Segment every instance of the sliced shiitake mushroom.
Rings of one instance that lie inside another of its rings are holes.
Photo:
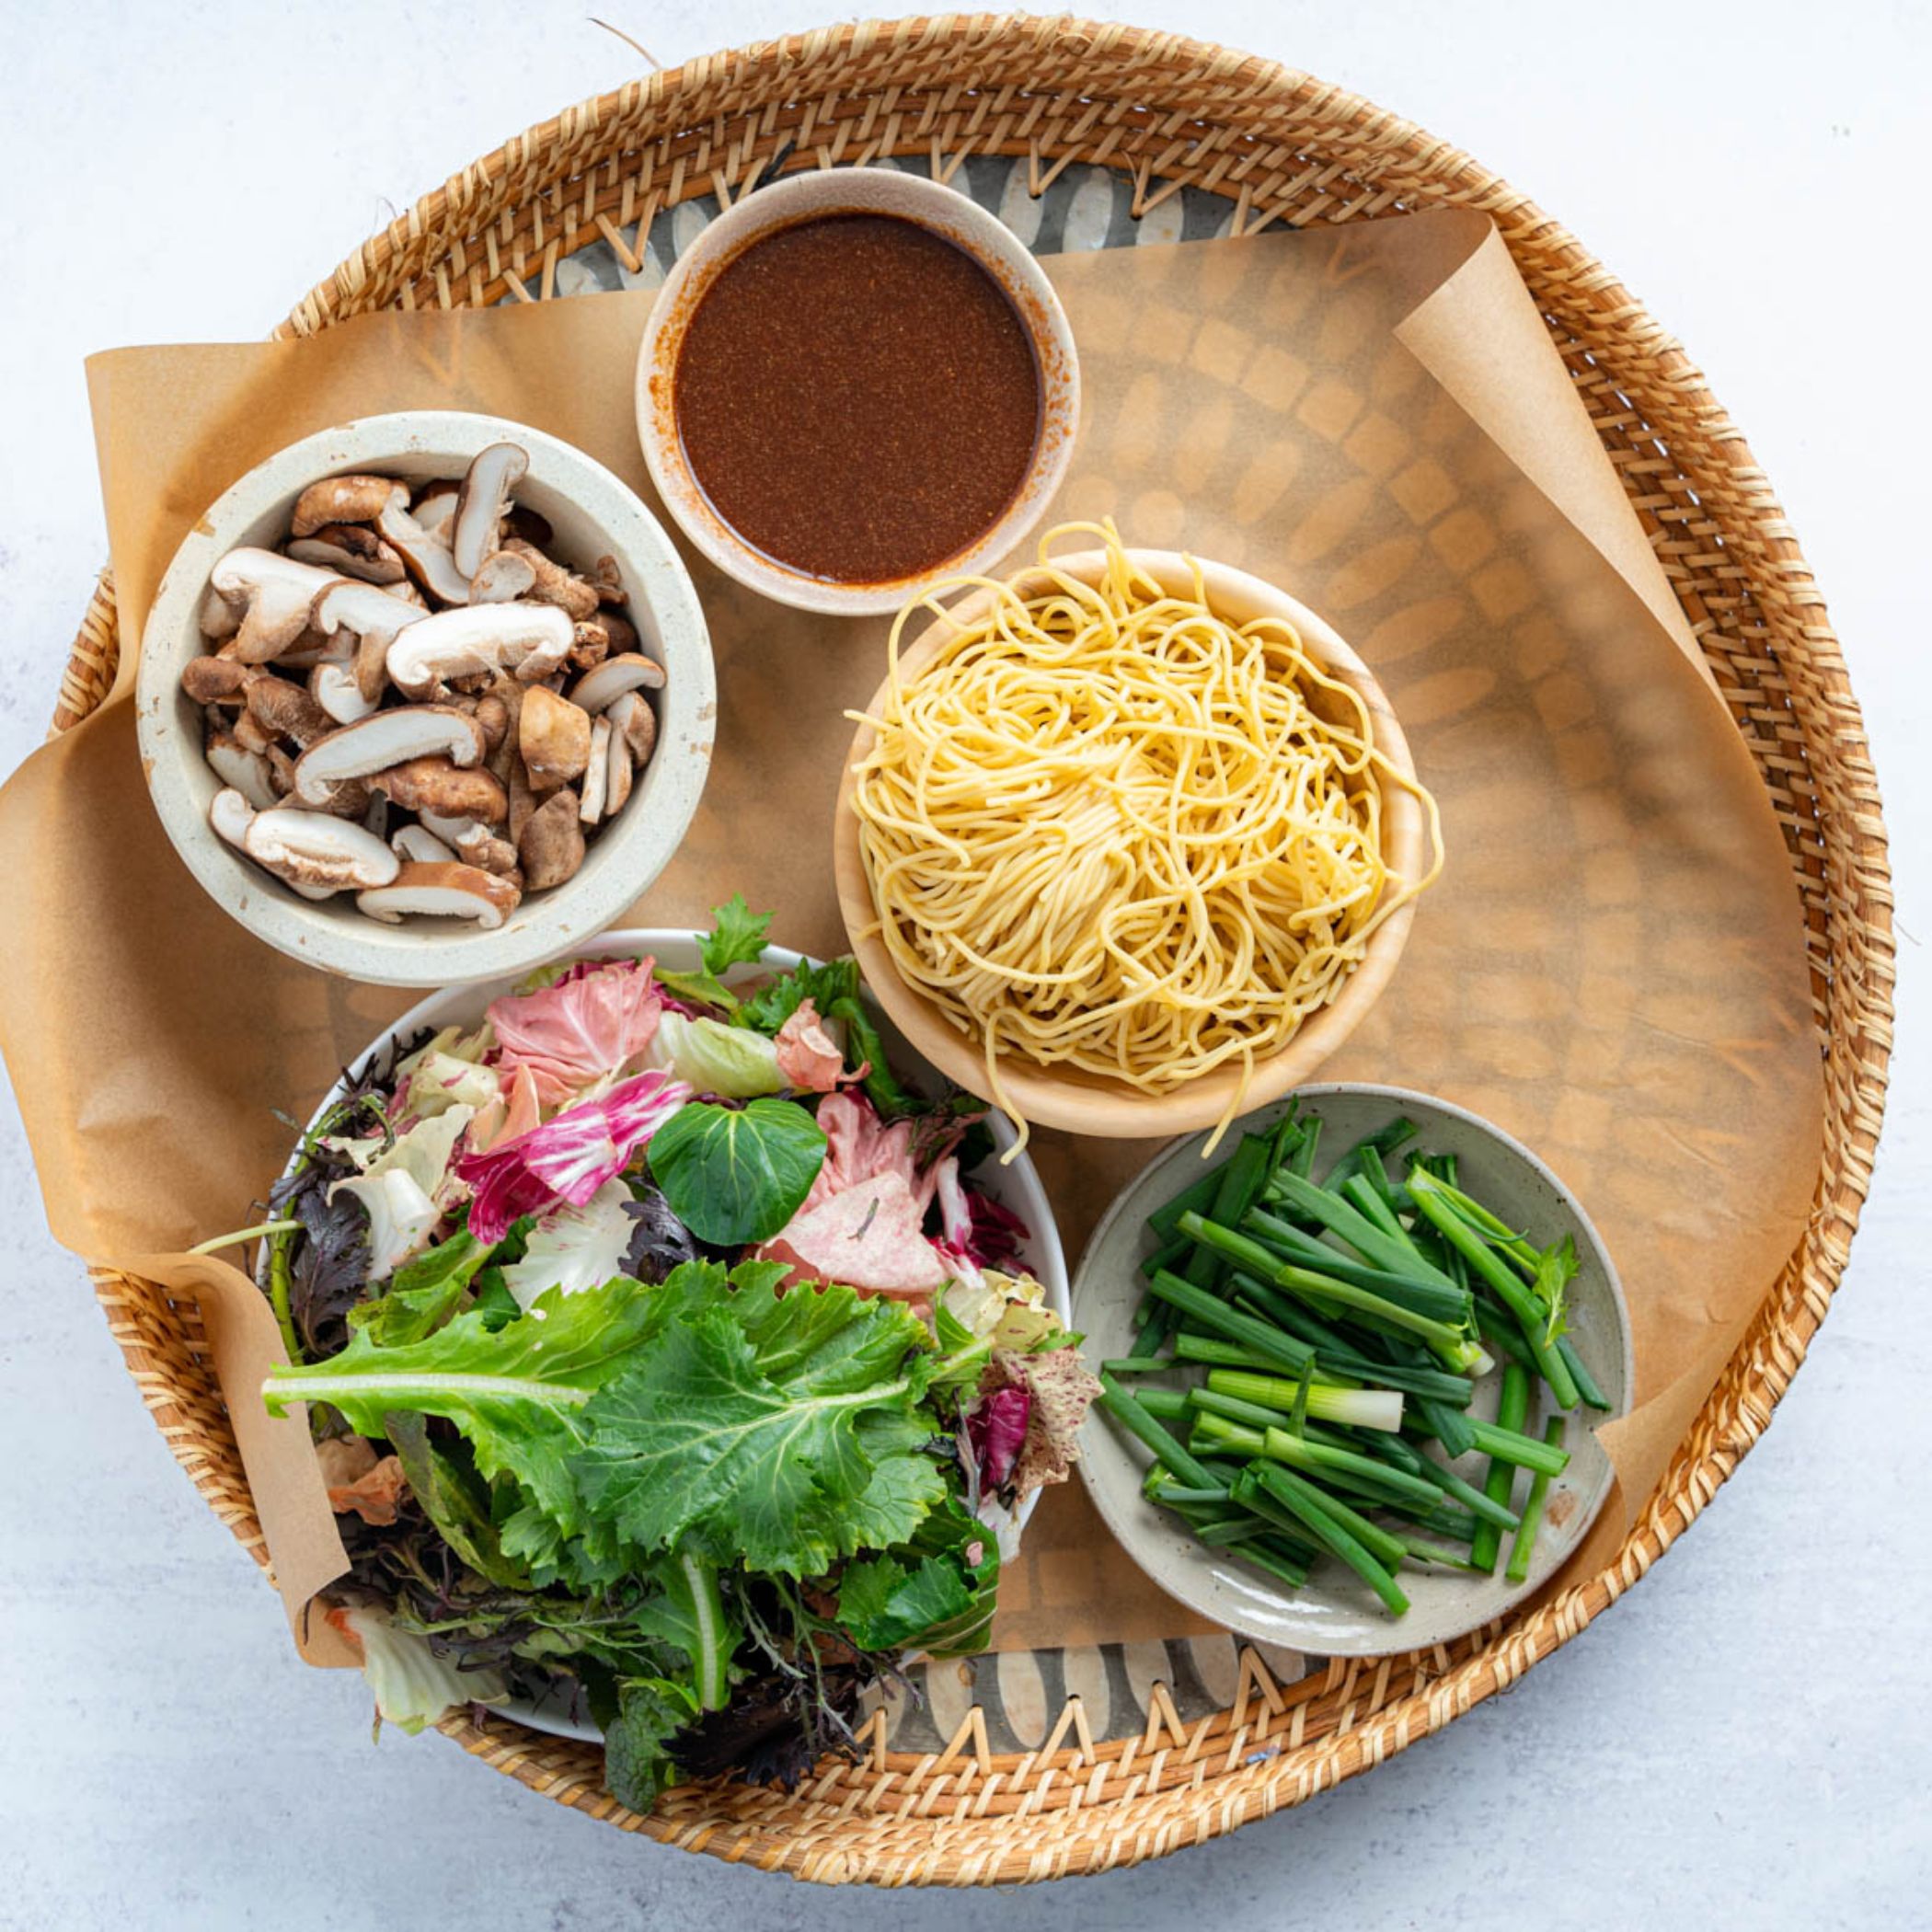
[[[473,766],[481,761],[484,746],[483,732],[473,719],[446,707],[423,705],[382,711],[335,730],[306,751],[295,768],[295,792],[304,802],[318,805],[347,779],[370,776],[422,758],[441,758],[454,766]]]
[[[391,882],[359,892],[356,904],[364,914],[384,923],[397,924],[406,916],[420,915],[469,919],[485,930],[498,928],[521,901],[521,890],[510,880],[459,862],[404,862]]]

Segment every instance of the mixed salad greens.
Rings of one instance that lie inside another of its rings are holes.
[[[274,1194],[263,1278],[290,1356],[263,1389],[271,1411],[307,1410],[352,1567],[328,1615],[360,1649],[383,1718],[414,1731],[460,1704],[562,1697],[603,1728],[612,1792],[639,1808],[676,1779],[719,1772],[795,1780],[822,1751],[848,1746],[859,1695],[911,1650],[952,1655],[983,1647],[1018,1506],[1041,1485],[1064,1479],[1095,1381],[1018,1256],[1029,1232],[973,1177],[993,1146],[977,1101],[907,1087],[890,1068],[849,959],[754,977],[768,924],[737,898],[717,911],[697,972],[659,972],[650,959],[586,960],[546,971],[491,1006],[476,1029],[445,1029],[365,1069],[307,1134]]]

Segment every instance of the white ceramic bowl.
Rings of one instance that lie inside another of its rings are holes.
[[[691,580],[663,527],[621,479],[579,450],[529,427],[480,414],[414,410],[364,419],[297,441],[238,479],[201,518],[165,574],[144,634],[136,692],[139,745],[154,803],[178,854],[218,904],[264,941],[306,964],[369,983],[418,987],[516,975],[592,937],[648,888],[676,849],[696,808],[708,769],[717,705],[708,630]],[[515,497],[551,523],[557,558],[587,569],[603,555],[615,558],[642,648],[664,665],[657,747],[624,811],[592,838],[582,868],[561,887],[528,895],[499,929],[482,931],[457,921],[416,917],[388,927],[358,913],[351,894],[307,902],[218,838],[207,824],[208,806],[222,784],[204,760],[201,713],[178,687],[183,666],[205,650],[198,619],[213,565],[233,547],[283,542],[294,500],[308,484],[330,475],[370,470],[412,480],[459,476],[481,448],[509,439],[528,451],[529,470]]]
[[[1164,1591],[1198,1614],[1248,1637],[1316,1655],[1373,1656],[1406,1652],[1449,1642],[1503,1614],[1545,1585],[1583,1539],[1609,1493],[1615,1470],[1594,1434],[1596,1424],[1628,1412],[1636,1378],[1627,1314],[1613,1260],[1575,1195],[1534,1153],[1501,1129],[1444,1100],[1393,1087],[1331,1083],[1303,1087],[1294,1097],[1325,1121],[1315,1173],[1319,1179],[1347,1146],[1401,1115],[1417,1122],[1417,1150],[1455,1155],[1462,1186],[1541,1244],[1570,1235],[1582,1265],[1567,1295],[1569,1334],[1611,1406],[1608,1417],[1580,1406],[1566,1423],[1569,1468],[1553,1482],[1526,1580],[1512,1585],[1504,1575],[1510,1536],[1494,1575],[1404,1567],[1400,1581],[1411,1606],[1400,1619],[1387,1616],[1368,1589],[1338,1562],[1325,1558],[1297,1591],[1198,1541],[1177,1517],[1146,1501],[1141,1490],[1148,1453],[1097,1409],[1082,1425],[1079,1472],[1098,1510],[1129,1557]],[[1131,1354],[1144,1284],[1139,1264],[1155,1246],[1145,1217],[1200,1174],[1203,1133],[1175,1141],[1117,1195],[1082,1255],[1073,1294],[1088,1366]],[[1493,1418],[1500,1367],[1479,1381],[1472,1414]],[[1280,1120],[1285,1101],[1245,1116],[1228,1140]],[[1487,1460],[1475,1453],[1455,1466],[1479,1486]],[[1541,1435],[1540,1409],[1526,1428]]]
[[[977,1183],[989,1196],[1018,1216],[1029,1233],[1020,1247],[1021,1264],[1044,1287],[1048,1303],[1064,1323],[1070,1323],[1071,1296],[1064,1257],[1051,1203],[1030,1159],[1023,1153],[1007,1165],[992,1158],[974,1172]],[[317,1106],[298,1143],[344,1095],[350,1081],[413,1036],[452,1025],[475,1026],[491,1001],[513,990],[519,974],[504,973],[480,983],[454,986],[431,994],[399,1018],[359,1054]],[[688,931],[640,930],[608,932],[573,947],[575,956],[602,959],[650,955],[668,971],[697,971],[701,965],[699,942]],[[603,1733],[558,1701],[515,1706],[506,1713],[539,1731],[596,1742]],[[877,1006],[871,1009],[899,1074],[917,1085],[937,1085],[937,1077]],[[802,955],[769,946],[757,967],[736,967],[725,976],[728,982],[740,982],[757,972],[788,972],[799,965]],[[1004,1155],[1017,1139],[1013,1123],[996,1110],[989,1112],[988,1122],[996,1151]],[[1014,1514],[1001,1538],[1018,1538],[1030,1518],[1042,1492],[1035,1490]],[[266,1293],[267,1244],[263,1244],[257,1281]],[[284,1176],[295,1164],[293,1148]]]
[[[1074,336],[1055,292],[1031,254],[999,220],[958,190],[928,179],[884,168],[836,167],[792,177],[748,194],[704,229],[666,278],[647,325],[638,362],[636,399],[640,439],[650,475],[668,510],[693,543],[717,566],[750,588],[779,603],[813,612],[856,615],[894,611],[922,589],[947,578],[981,572],[1015,547],[1039,522],[1070,462],[1079,416],[1079,379]],[[791,569],[752,546],[713,509],[688,466],[676,424],[673,394],[675,366],[686,326],[719,273],[751,243],[772,231],[814,218],[854,212],[898,216],[937,233],[972,257],[1006,292],[1032,338],[1041,379],[1041,434],[1029,475],[1008,509],[979,543],[915,575],[880,583],[841,584]]]

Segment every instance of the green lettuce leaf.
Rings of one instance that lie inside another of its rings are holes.
[[[361,1651],[363,1674],[372,1690],[381,1719],[413,1736],[451,1711],[471,1703],[502,1705],[510,1700],[503,1674],[494,1670],[459,1670],[454,1661],[436,1655],[427,1639],[397,1627],[387,1613],[372,1604],[330,1611],[329,1620],[346,1632]]]
[[[861,1650],[891,1652],[915,1647],[934,1656],[970,1654],[985,1647],[996,1602],[999,1560],[995,1535],[952,1498],[927,1517],[911,1542],[896,1550],[847,1563],[839,1581],[837,1622]]]
[[[397,1270],[381,1296],[352,1308],[347,1317],[351,1329],[364,1331],[374,1344],[393,1348],[422,1340],[456,1312],[474,1277],[490,1259],[494,1248],[463,1230]]]
[[[488,1478],[509,1475],[567,1535],[581,1527],[578,1498],[567,1460],[588,1442],[587,1414],[597,1391],[629,1366],[654,1325],[652,1288],[621,1276],[596,1289],[567,1296],[552,1289],[525,1316],[493,1331],[481,1312],[467,1312],[420,1340],[396,1347],[381,1347],[366,1331],[354,1335],[345,1351],[321,1363],[273,1372],[262,1390],[271,1413],[282,1414],[293,1401],[329,1402],[361,1432],[383,1435],[387,1415],[397,1410],[443,1416],[454,1422],[472,1445],[478,1470]]]
[[[915,1410],[924,1387],[923,1324],[901,1305],[839,1287],[778,1295],[769,1278],[753,1281],[667,1323],[647,1355],[590,1404],[588,1442],[571,1461],[585,1507],[641,1548],[689,1547],[684,1538],[753,1570],[811,1578],[858,1548],[903,1543],[947,1491],[937,1464],[910,1444],[930,1433]]]
[[[651,1176],[677,1217],[703,1241],[720,1247],[736,1247],[767,1239],[784,1227],[805,1197],[822,1165],[827,1141],[810,1113],[797,1103],[760,1097],[739,1110],[699,1100],[687,1102],[655,1132],[649,1151]]]
[[[504,1551],[500,1533],[492,1519],[490,1489],[477,1475],[463,1445],[454,1449],[430,1442],[426,1420],[421,1415],[397,1411],[385,1417],[384,1432],[397,1455],[411,1493],[439,1534],[465,1564],[489,1581],[505,1590],[528,1590],[533,1582],[529,1570]]]
[[[671,1740],[697,1714],[687,1686],[664,1678],[625,1679],[618,1686],[618,1706],[615,1719],[604,1727],[606,1786],[619,1802],[639,1812],[648,1811],[663,1790],[678,1777],[668,1748]]]
[[[723,904],[713,908],[714,926],[712,932],[700,939],[702,962],[706,972],[719,979],[734,963],[756,963],[764,955],[766,933],[773,918],[771,914],[753,914],[741,891]]]
[[[850,1563],[840,1579],[837,1616],[839,1625],[860,1649],[879,1652],[903,1650],[926,1628],[964,1615],[971,1604],[971,1592],[958,1565],[940,1558],[923,1558],[912,1570],[894,1557],[881,1556]]]
[[[737,1017],[739,1023],[775,1035],[805,998],[811,998],[822,1016],[828,1015],[834,1000],[857,997],[859,978],[856,960],[846,956],[818,966],[805,961],[791,972],[771,981],[742,998]]]
[[[647,1056],[651,1065],[664,1067],[700,1093],[712,1093],[735,1099],[782,1093],[790,1084],[778,1065],[775,1043],[764,1034],[707,1018],[690,1019],[668,1010],[662,1015]]]
[[[655,1566],[651,1573],[662,1592],[639,1607],[633,1621],[640,1635],[671,1645],[684,1655],[693,1678],[692,1688],[699,1709],[719,1709],[726,1703],[732,1676],[731,1661],[744,1632],[725,1610],[716,1566],[685,1553]]]

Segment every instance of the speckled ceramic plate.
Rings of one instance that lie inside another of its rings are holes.
[[[1148,1453],[1097,1409],[1083,1428],[1079,1467],[1090,1495],[1124,1550],[1162,1589],[1203,1616],[1257,1640],[1329,1656],[1389,1655],[1449,1641],[1498,1616],[1541,1587],[1578,1546],[1609,1493],[1614,1470],[1594,1435],[1594,1424],[1627,1412],[1634,1376],[1629,1325],[1616,1272],[1595,1230],[1567,1186],[1530,1151],[1501,1130],[1447,1102],[1392,1087],[1311,1084],[1285,1101],[1247,1115],[1231,1133],[1271,1126],[1295,1099],[1325,1121],[1317,1179],[1348,1145],[1402,1114],[1417,1122],[1418,1150],[1455,1155],[1465,1188],[1541,1245],[1571,1235],[1582,1266],[1569,1294],[1569,1336],[1612,1406],[1607,1416],[1580,1408],[1568,1424],[1569,1468],[1550,1485],[1547,1513],[1525,1582],[1512,1584],[1500,1563],[1493,1576],[1405,1566],[1400,1581],[1411,1606],[1400,1619],[1389,1616],[1367,1587],[1338,1562],[1319,1563],[1306,1586],[1292,1592],[1245,1564],[1196,1542],[1182,1524],[1141,1495]],[[1174,1142],[1115,1199],[1088,1245],[1074,1280],[1073,1308],[1090,1367],[1131,1353],[1144,1283],[1138,1267],[1155,1245],[1145,1218],[1198,1174],[1205,1133]],[[1480,1382],[1471,1414],[1493,1418],[1501,1370]],[[1474,1453],[1455,1466],[1478,1485],[1488,1460]],[[1199,1378],[1191,1370],[1157,1378],[1171,1386]],[[1542,1411],[1526,1426],[1541,1434]]]

